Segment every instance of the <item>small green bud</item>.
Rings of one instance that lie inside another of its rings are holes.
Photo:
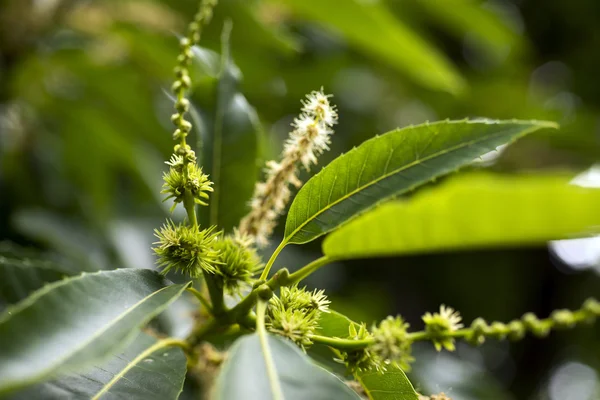
[[[267,301],[271,299],[274,295],[273,291],[268,285],[264,284],[257,289],[258,293],[258,296],[262,299]]]
[[[183,88],[182,83],[183,82],[179,79],[174,81],[171,87],[171,91],[175,94],[178,94],[181,89]]]
[[[181,98],[176,101],[175,106],[176,110],[180,113],[184,113],[188,111],[190,106],[190,104],[189,100],[185,98]]]
[[[509,331],[508,336],[509,340],[513,341],[517,341],[522,339],[525,336],[526,330],[524,325],[521,321],[517,320],[513,320],[515,321],[511,321],[508,325],[508,329]]]
[[[289,270],[287,268],[283,268],[278,271],[274,277],[276,282],[278,282],[280,286],[282,286],[288,283],[288,281],[290,274]]]
[[[475,346],[483,344],[485,341],[485,334],[490,330],[485,320],[481,318],[478,318],[473,321],[471,325],[472,333],[465,338],[470,344]]]
[[[178,66],[175,67],[173,71],[178,79],[182,77],[183,75],[187,75],[188,71],[186,70],[188,69],[183,67],[178,65]]]
[[[582,309],[584,311],[591,317],[600,317],[600,302],[593,298],[588,298],[584,303]]]
[[[184,75],[179,78],[181,85],[184,89],[188,89],[190,88],[192,84],[191,79],[189,76],[190,75]]]
[[[174,153],[177,155],[182,156],[186,156],[190,152],[192,151],[190,146],[186,144],[187,145],[183,146],[178,144],[174,146]]]
[[[175,141],[179,141],[182,137],[182,136],[186,136],[185,135],[180,129],[177,129],[174,131],[172,136]],[[176,154],[180,154],[179,150],[182,147],[179,147],[179,149],[175,149],[175,152]]]
[[[189,39],[185,37],[184,37],[180,39],[180,47],[184,50],[186,50],[190,47],[191,43]]]
[[[186,120],[182,120],[179,125],[179,129],[186,134],[190,132],[192,128],[192,124],[188,121]]]
[[[201,26],[199,22],[198,21],[194,21],[189,24],[189,30],[193,32],[195,32],[199,31]]]
[[[488,334],[488,336],[499,340],[503,340],[505,338],[509,331],[508,327],[504,323],[498,322],[493,322],[490,326]]]
[[[171,118],[171,122],[176,126],[180,125],[179,124],[179,122],[183,117],[183,115],[179,113],[174,113],[176,114],[172,114],[170,120]]]
[[[551,313],[551,318],[555,325],[556,329],[561,329],[572,328],[575,324],[575,320],[572,312],[568,310],[556,310]]]
[[[548,335],[550,330],[550,327],[544,324],[532,313],[526,313],[521,319],[523,322],[525,327],[533,334],[538,337],[544,337]]]

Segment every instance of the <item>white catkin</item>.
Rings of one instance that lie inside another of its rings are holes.
[[[338,116],[335,107],[330,104],[329,99],[330,95],[325,95],[322,89],[309,93],[303,101],[302,113],[292,123],[293,130],[285,143],[280,162],[268,161],[265,169],[266,177],[264,182],[257,183],[253,197],[250,203],[252,209],[241,222],[239,228],[241,232],[252,237],[259,246],[266,245],[279,217],[284,210],[290,199],[291,195],[290,184],[296,187],[300,187],[302,183],[297,176],[297,167],[299,163],[307,170],[318,162],[318,158],[324,151],[329,150],[330,138],[333,133],[333,125],[337,123]]]

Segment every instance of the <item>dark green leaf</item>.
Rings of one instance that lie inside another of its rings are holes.
[[[68,275],[63,271],[56,269],[52,263],[28,260],[20,260],[12,259],[0,256],[0,303],[11,304],[15,303],[25,298],[32,292],[43,286],[47,283],[59,280]]]
[[[273,336],[268,336],[268,341],[277,370],[278,379],[286,400],[304,400],[359,399],[358,395],[345,385],[339,378],[313,363],[302,351],[290,342]],[[272,399],[271,391],[260,341],[258,335],[254,334],[242,337],[231,347],[227,361],[223,366],[214,389],[214,399],[219,400],[265,400]]]
[[[427,87],[454,93],[460,91],[464,85],[463,80],[452,64],[446,57],[400,21],[394,18],[381,2],[368,2],[356,0],[284,0],[283,3],[289,6],[292,11],[305,18],[316,21],[342,34],[344,38],[361,50],[378,58],[405,73],[417,82]]]
[[[207,124],[208,132],[202,136],[203,162],[203,169],[214,183],[214,192],[211,196],[210,206],[203,208],[202,220],[228,230],[234,227],[247,212],[247,204],[252,195],[259,170],[258,160],[260,151],[260,142],[259,138],[260,128],[256,113],[238,89],[242,74],[230,58],[229,35],[230,25],[226,24],[223,34],[221,66],[216,89],[215,109],[204,119],[212,122]]]
[[[100,244],[99,238],[95,237],[79,222],[42,209],[25,209],[13,214],[13,223],[21,233],[43,243],[78,262],[79,271],[93,271],[107,268],[107,250]]]
[[[76,371],[87,366],[96,365],[128,344],[135,330],[161,311],[184,291],[187,285],[172,285],[161,275],[151,270],[133,270],[127,269],[86,274],[47,285],[16,305],[8,308],[0,317],[0,341],[3,347],[0,357],[0,394],[49,379],[60,374]]]
[[[478,50],[504,58],[509,53],[516,53],[522,42],[522,36],[495,12],[490,8],[482,7],[481,3],[468,0],[446,0],[443,7],[435,0],[420,0],[415,2],[422,10],[451,31],[456,33],[460,39],[469,34],[468,38],[477,40]]]
[[[323,244],[324,253],[334,258],[355,258],[385,255],[395,255],[458,249],[534,245],[551,240],[569,238],[597,232],[600,225],[600,189],[592,189],[569,185],[564,176],[512,176],[475,175],[454,179],[442,186],[419,193],[408,201],[397,201],[386,204],[354,220],[327,237]]]
[[[115,399],[173,400],[177,399],[182,389],[186,372],[186,357],[180,348],[169,346],[166,341],[159,341],[155,338],[141,332],[124,352],[112,358],[107,362],[81,373],[73,373],[55,380],[38,385],[15,394],[11,399],[18,400],[43,399],[47,400],[76,399],[87,399],[96,398],[104,400]]]
[[[286,221],[284,243],[306,243],[334,229],[358,214],[389,198],[409,191],[435,178],[453,171],[501,145],[514,140],[528,133],[544,128],[555,128],[556,124],[549,122],[529,121],[466,120],[462,121],[446,121],[409,127],[392,131],[369,140],[333,161],[304,185],[292,203]]]
[[[391,368],[384,373],[370,372],[363,372],[355,374],[355,378],[360,382],[370,399],[377,400],[417,400],[418,396],[402,369]],[[320,328],[319,334],[331,337],[348,338],[349,334],[349,326],[356,323],[340,313],[330,310],[330,312],[322,314],[319,322]]]

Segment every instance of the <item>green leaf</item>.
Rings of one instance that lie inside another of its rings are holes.
[[[470,0],[446,0],[443,7],[435,0],[419,0],[414,3],[419,6],[419,11],[427,13],[435,20],[457,34],[461,39],[465,36],[477,40],[480,50],[496,56],[504,58],[510,53],[516,53],[522,45],[522,36],[495,12],[487,7],[483,7],[481,3]]]
[[[357,0],[282,0],[293,12],[304,18],[315,21],[340,33],[348,42],[404,73],[418,83],[429,88],[447,91],[453,93],[461,91],[464,86],[464,81],[450,61],[441,53],[410,28],[395,18],[391,14],[381,2],[369,2]]]
[[[569,185],[564,176],[497,176],[477,174],[452,180],[437,187],[418,194],[406,201],[395,201],[384,205],[356,219],[328,236],[322,245],[324,253],[334,258],[349,258],[407,254],[458,249],[534,245],[551,240],[569,238],[598,231],[600,224],[600,189],[592,189]]]
[[[339,378],[313,363],[298,347],[288,341],[269,335],[268,339],[283,394],[286,400],[302,400],[306,399],[319,400],[329,400],[360,399],[360,397],[344,384]],[[271,399],[271,391],[259,338],[257,333],[240,338],[231,348],[227,360],[223,366],[213,391],[215,400],[262,400]]]
[[[24,209],[13,214],[12,221],[19,232],[42,243],[78,262],[79,272],[86,271],[88,272],[106,268],[108,263],[107,258],[107,250],[102,246],[100,238],[96,237],[78,221],[41,209]]]
[[[528,133],[544,128],[556,128],[555,123],[538,121],[503,121],[481,120],[446,121],[409,127],[392,131],[366,141],[356,148],[334,160],[305,184],[294,199],[287,216],[284,243],[306,243],[336,228],[353,217],[386,199],[409,191],[435,178],[453,171],[501,145],[514,140]]]
[[[349,328],[353,323],[357,329],[359,325],[344,315],[331,309],[330,312],[321,314],[319,322],[319,334],[322,335],[332,337],[345,338],[349,336]]]
[[[382,374],[375,372],[363,372],[356,375],[356,378],[363,387],[369,399],[376,400],[418,400],[419,397],[415,390],[403,371],[399,369],[391,369]]]
[[[49,400],[59,400],[67,398],[104,399],[129,399],[160,400],[177,399],[182,390],[186,372],[186,358],[182,350],[177,347],[169,346],[169,339],[159,340],[141,332],[124,352],[111,358],[109,361],[84,372],[73,373],[55,380],[41,384],[17,393],[10,398],[14,400],[44,399]]]
[[[0,343],[4,344],[0,357],[0,394],[49,379],[55,376],[95,365],[125,347],[137,329],[160,312],[183,292],[188,284],[172,285],[161,275],[153,271],[124,269],[82,275],[47,285],[16,305],[8,308],[0,317]]]
[[[247,212],[247,204],[252,196],[259,171],[260,142],[259,135],[261,130],[255,110],[238,90],[241,73],[230,58],[229,41],[230,24],[225,24],[222,40],[222,55],[213,109],[209,110],[210,106],[204,108],[211,113],[203,117],[205,121],[211,121],[207,124],[208,132],[202,137],[203,169],[214,183],[214,191],[211,196],[210,207],[202,207],[202,220],[226,230],[232,229]]]
[[[418,396],[411,383],[402,370],[391,368],[383,374],[375,372],[361,372],[356,374],[355,377],[363,387],[370,400],[417,400]],[[330,309],[330,312],[321,314],[319,325],[319,334],[330,337],[349,338],[349,326],[353,324],[358,327],[358,324],[354,322],[344,315]]]
[[[25,298],[32,292],[42,287],[47,283],[59,280],[68,275],[66,272],[56,268],[53,263],[27,259],[23,260],[12,259],[0,255],[0,303],[13,304]]]

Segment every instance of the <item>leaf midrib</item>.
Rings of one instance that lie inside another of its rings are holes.
[[[456,146],[448,148],[424,158],[417,160],[383,175],[381,177],[369,182],[368,184],[361,186],[341,197],[328,205],[311,216],[311,219],[300,225],[284,239],[284,243],[288,243],[302,228],[317,217],[334,206],[368,187],[373,185],[382,180],[397,173],[410,168],[423,162],[459,149],[465,147],[499,136],[505,132],[499,132],[499,133],[485,137],[480,140],[474,140],[460,144]],[[533,130],[543,127],[548,127],[550,126],[536,125],[529,128],[519,133],[517,136],[522,136]],[[327,231],[321,233],[317,236],[327,233]],[[353,219],[351,216],[348,220]],[[336,173],[336,180],[338,175]],[[383,201],[385,198],[379,201]],[[377,204],[377,201],[373,206]]]
[[[93,396],[91,400],[96,400],[100,399],[100,397],[109,392],[111,388],[133,368],[137,365],[144,359],[155,352],[165,347],[175,347],[174,340],[172,339],[164,339],[155,343],[151,346],[144,350],[139,354],[125,366],[116,374],[113,377],[109,382],[102,386],[102,388]]]

